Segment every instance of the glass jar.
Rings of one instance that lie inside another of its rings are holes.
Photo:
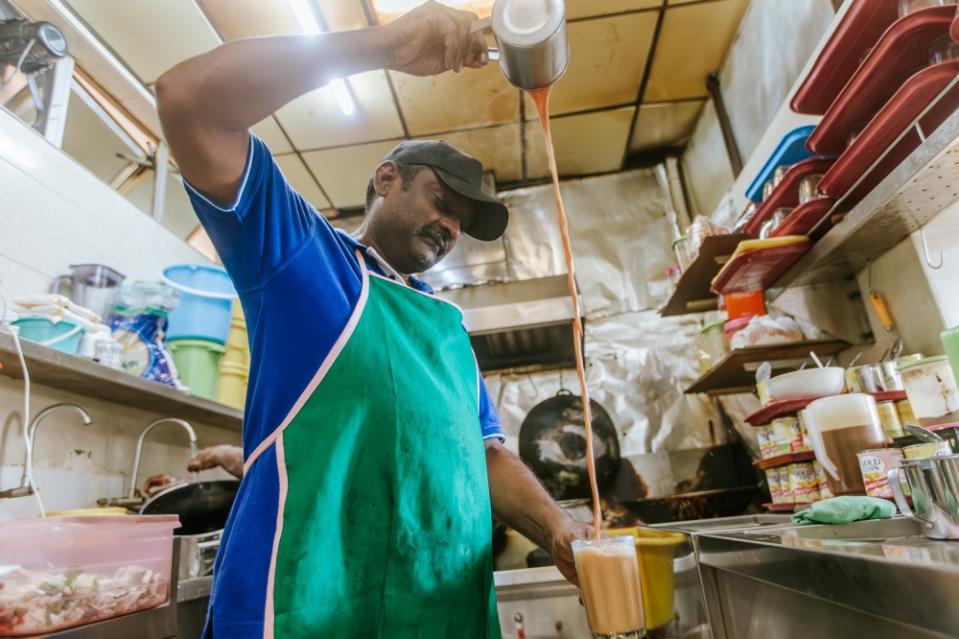
[[[930,47],[929,54],[929,66],[953,60],[959,59],[959,44],[952,40],[949,35],[943,35],[935,40]]]
[[[928,8],[933,7],[945,6],[950,4],[954,4],[954,0],[899,0],[898,10],[898,14],[900,18],[917,11]]]
[[[827,197],[818,190],[818,185],[823,176],[822,174],[811,174],[802,178],[799,185],[799,204],[802,205],[814,200]]]

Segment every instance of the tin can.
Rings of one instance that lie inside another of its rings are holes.
[[[832,498],[834,496],[829,486],[825,469],[816,459],[812,463],[816,477],[820,498],[824,500]]]
[[[919,422],[913,411],[911,404],[908,400],[901,400],[894,403],[902,425],[919,425]]]
[[[778,473],[779,476],[781,501],[778,503],[794,503],[795,501],[794,494],[791,485],[790,476],[788,471],[788,467],[785,466],[775,469]]]
[[[866,493],[869,497],[874,497],[891,499],[893,494],[887,479],[888,472],[894,468],[900,466],[904,457],[903,451],[897,448],[879,449],[867,450],[857,453]]]
[[[798,420],[801,433],[802,442],[801,451],[812,451],[812,445],[806,422],[805,411],[803,410],[796,415]]]
[[[767,469],[765,472],[771,498],[774,504],[782,503],[783,497],[783,489],[779,469],[774,468],[772,469]]]
[[[925,442],[904,447],[902,451],[906,459],[925,459],[933,457],[952,455],[953,453],[951,446],[948,441],[942,441],[940,442]]]
[[[776,445],[772,438],[773,434],[771,426],[760,426],[755,429],[757,441],[760,449],[762,459],[768,459],[775,456],[777,453]]]
[[[814,469],[811,463],[797,463],[788,465],[788,470],[790,485],[795,503],[807,503],[819,501],[820,497],[817,480]]]
[[[786,454],[801,451],[803,444],[802,434],[797,417],[780,417],[772,422],[773,431],[779,454]]]
[[[891,439],[906,435],[905,434],[895,402],[889,401],[877,403],[877,408],[883,429],[886,435]]]

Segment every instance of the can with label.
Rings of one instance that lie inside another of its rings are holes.
[[[832,498],[834,496],[829,487],[826,471],[817,459],[812,462],[820,495],[823,500]]]
[[[821,500],[818,488],[818,483],[812,463],[803,463],[789,464],[788,469],[789,479],[795,503],[808,503]]]
[[[778,446],[779,454],[787,454],[801,450],[803,445],[802,434],[797,417],[780,417],[772,422],[772,426],[774,434],[774,438]]]
[[[780,484],[781,501],[778,503],[794,503],[795,501],[794,494],[791,486],[790,477],[787,466],[783,466],[775,469],[778,473]]]
[[[919,425],[919,422],[913,411],[911,404],[908,400],[895,401],[895,405],[902,425]]]
[[[877,410],[881,421],[882,427],[887,437],[891,439],[904,436],[905,434],[895,402],[889,401],[877,403]]]
[[[779,470],[774,468],[775,469],[767,469],[765,472],[768,486],[771,498],[774,504],[782,503],[783,493]]]
[[[893,494],[887,479],[888,471],[900,466],[904,457],[903,451],[897,448],[879,449],[867,450],[857,453],[866,493],[869,497],[874,497],[891,499]]]
[[[933,457],[947,456],[953,454],[951,446],[948,441],[942,441],[940,442],[925,442],[903,447],[902,452],[907,459],[925,459]]]
[[[755,431],[758,445],[760,449],[761,457],[764,459],[768,459],[776,455],[776,446],[772,439],[772,435],[773,435],[771,426],[761,426],[755,428]]]

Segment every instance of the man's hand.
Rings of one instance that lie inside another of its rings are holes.
[[[243,451],[239,447],[227,445],[219,445],[200,450],[196,457],[190,461],[187,468],[192,472],[221,467],[236,478],[241,479],[243,475]]]
[[[593,527],[589,525],[568,518],[558,526],[555,530],[551,531],[549,548],[547,549],[559,570],[567,580],[578,586],[579,584],[576,572],[574,557],[572,549],[573,540],[588,539],[593,537]]]
[[[148,478],[145,483],[142,490],[143,494],[148,498],[151,498],[164,489],[184,481],[169,475],[153,475]]]
[[[471,29],[478,18],[474,13],[453,9],[431,0],[382,28],[386,48],[386,64],[388,68],[417,76],[437,75],[451,69],[458,73],[463,67],[480,68],[488,62],[487,46],[481,33],[471,33]]]

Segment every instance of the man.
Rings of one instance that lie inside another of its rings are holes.
[[[410,275],[429,269],[451,251],[462,231],[484,240],[499,238],[507,224],[508,210],[481,187],[482,166],[477,161],[438,141],[402,143],[376,168],[370,184],[366,220],[356,239],[333,229],[286,181],[263,143],[247,129],[297,97],[339,76],[380,68],[426,76],[487,63],[484,41],[470,30],[477,16],[429,2],[385,27],[340,33],[240,40],[181,63],[162,76],[157,84],[160,117],[196,210],[237,287],[251,333],[251,374],[244,426],[244,478],[228,523],[216,567],[206,635],[229,639],[252,637],[377,637],[472,638],[499,637],[489,544],[493,514],[549,551],[565,576],[575,579],[570,542],[591,532],[557,507],[523,464],[503,448],[498,418],[485,389],[457,308],[429,294],[428,286]]]

